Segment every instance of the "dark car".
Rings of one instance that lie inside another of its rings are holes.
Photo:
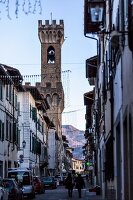
[[[55,179],[57,183],[57,185],[64,185],[64,176],[58,175],[57,176],[56,174]]]
[[[9,178],[4,178],[2,182],[3,185],[6,190],[7,190],[8,194],[8,200],[13,200],[11,199],[16,200],[21,200],[23,199],[23,195],[22,188],[21,189],[15,179]]]
[[[33,179],[35,192],[40,194],[41,193],[45,193],[45,188],[41,180],[38,176],[34,176]]]
[[[47,188],[56,189],[57,187],[57,186],[56,182],[54,178],[50,176],[46,177],[42,177],[41,180],[45,188]]]

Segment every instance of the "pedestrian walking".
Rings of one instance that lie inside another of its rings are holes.
[[[78,189],[78,193],[80,199],[81,197],[81,190],[85,187],[85,183],[83,178],[82,178],[81,174],[78,174],[77,178],[75,180],[76,185],[76,189]]]
[[[73,189],[74,185],[73,180],[71,173],[69,173],[65,181],[65,186],[68,190],[68,196],[71,197],[72,197]]]

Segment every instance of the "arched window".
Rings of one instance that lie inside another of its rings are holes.
[[[58,106],[59,102],[59,95],[55,93],[54,95],[53,93],[52,102],[53,106]]]
[[[47,50],[47,63],[55,63],[55,50],[51,45]]]
[[[48,93],[46,97],[46,98],[49,105],[51,105],[52,102],[51,97]]]

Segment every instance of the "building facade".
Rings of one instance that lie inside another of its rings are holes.
[[[77,158],[72,158],[72,169],[76,172],[74,173],[78,173],[83,174],[84,173],[84,169],[83,162],[84,164],[83,160],[75,159]]]
[[[132,55],[133,49],[133,8],[132,1],[115,0],[115,1],[107,0],[109,1],[89,1],[85,0],[84,21],[84,33],[87,38],[92,39],[91,34],[94,34],[98,37],[95,39],[97,46],[97,54],[90,58],[86,61],[86,76],[90,84],[94,85],[93,96],[89,93],[84,95],[85,97],[85,106],[91,108],[85,112],[87,116],[86,121],[87,126],[86,132],[87,144],[88,148],[85,148],[86,159],[90,159],[90,154],[95,162],[93,173],[94,180],[94,184],[100,184],[102,195],[108,199],[127,200],[133,199],[132,185],[132,181],[133,174],[132,170],[133,162],[133,118],[132,107],[133,97],[132,93],[133,77],[132,69],[133,63]],[[87,149],[91,147],[91,140],[93,141],[94,147],[91,153]],[[102,18],[101,19],[99,13],[101,13]],[[92,101],[88,100],[92,97]],[[92,12],[92,7],[95,12]]]
[[[34,175],[39,175],[39,176],[48,174],[47,173],[46,168],[48,164],[47,157],[47,145],[46,147],[47,139],[47,124],[45,121],[45,117],[47,109],[49,108],[45,102],[45,101],[35,86],[30,86],[30,84],[27,84],[23,86],[24,90],[23,92],[19,92],[18,94],[19,112],[18,121],[18,125],[20,132],[20,149],[18,149],[18,156],[19,166],[22,167],[30,168],[33,172]]]
[[[7,176],[8,167],[9,168],[18,166],[17,159],[17,152],[19,145],[19,137],[18,122],[18,114],[17,110],[18,108],[18,104],[17,100],[18,92],[22,89],[21,87],[22,77],[19,71],[16,69],[6,65],[1,64],[0,67],[0,175],[2,178]]]

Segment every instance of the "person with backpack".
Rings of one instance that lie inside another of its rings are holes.
[[[65,181],[65,186],[68,190],[68,196],[71,197],[72,197],[73,189],[74,185],[73,181],[73,177],[72,177],[71,173],[69,173]]]

